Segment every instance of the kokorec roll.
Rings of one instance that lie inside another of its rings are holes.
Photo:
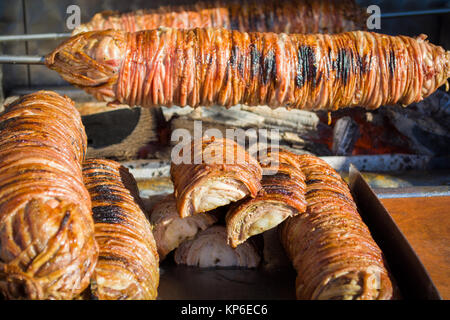
[[[83,166],[84,179],[92,200],[92,208],[95,225],[95,238],[99,246],[99,254],[98,261],[91,279],[91,292],[96,299],[105,300],[151,300],[156,299],[159,282],[159,257],[149,221],[142,210],[142,203],[139,197],[136,181],[126,168],[114,161],[103,159],[88,159]]]
[[[83,183],[81,164],[86,153],[87,141],[81,118],[70,99],[49,91],[40,91],[25,96],[6,106],[6,110],[0,115],[0,289],[7,299],[71,299],[81,293],[88,285],[97,260],[98,248],[94,238],[94,225],[91,212],[91,203],[89,195]]]

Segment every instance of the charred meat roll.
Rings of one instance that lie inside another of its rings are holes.
[[[177,203],[178,212],[182,218],[198,213],[210,211],[216,208],[239,200],[247,196],[255,197],[261,187],[262,169],[257,160],[247,153],[245,149],[233,141],[226,139],[217,139],[213,137],[194,140],[181,149],[180,154],[186,161],[176,165],[172,160],[171,169],[171,178],[174,185],[174,193]]]
[[[184,218],[181,218],[177,210],[175,197],[172,193],[163,199],[157,204],[153,208],[150,215],[150,221],[153,227],[153,234],[155,238],[160,260],[164,259],[166,255],[178,247],[184,241],[194,238],[197,233],[207,228],[217,222],[217,217],[213,214],[208,213],[198,214]]]
[[[222,27],[228,29],[244,31],[273,32],[300,33],[336,33],[354,30],[360,30],[365,28],[366,14],[363,9],[357,6],[354,0],[293,0],[283,1],[271,0],[263,2],[252,0],[219,1],[198,2],[192,5],[178,6],[165,6],[155,9],[139,10],[134,12],[122,13],[109,11],[96,14],[89,22],[81,25],[74,30],[74,34],[90,31],[112,29],[132,32],[153,29],[160,27],[170,27],[182,29],[188,29],[198,27]]]
[[[307,188],[306,196],[307,206],[307,212],[288,219],[281,226],[281,241],[297,273],[296,288],[297,299],[352,299],[371,300],[392,299],[392,284],[380,249],[372,238],[369,230],[360,217],[347,185],[335,171],[324,161],[316,157],[308,155],[298,156],[301,170],[305,173]]]
[[[249,241],[245,242],[234,249],[227,244],[227,239],[226,230],[224,226],[215,225],[199,233],[194,239],[185,241],[176,249],[174,257],[176,263],[190,266],[194,266],[202,268],[219,267],[231,267],[254,268],[258,266],[260,261],[260,257],[254,245]]]
[[[360,31],[349,32],[331,35],[321,34],[250,33],[211,28],[181,29],[162,28],[132,33],[116,30],[96,31],[79,34],[67,40],[46,57],[46,65],[59,73],[67,81],[94,95],[97,99],[116,104],[139,105],[144,107],[177,105],[190,107],[217,105],[228,107],[239,104],[253,106],[266,105],[273,108],[282,107],[310,110],[336,110],[341,108],[359,106],[369,109],[396,104],[406,105],[419,101],[433,93],[440,86],[447,83],[450,73],[450,52],[425,40],[424,34],[415,38]]]
[[[141,208],[142,203],[139,197],[136,182],[128,170],[115,161],[99,159],[88,159],[83,166],[83,176],[92,200],[92,209],[95,226],[95,239],[99,246],[99,254],[98,261],[91,279],[91,292],[95,298],[103,300],[149,300],[156,299],[159,282],[159,259],[150,223]]]
[[[246,198],[231,206],[226,218],[227,234],[227,241],[234,248],[252,236],[258,234],[275,227],[289,217],[294,216],[306,210],[305,192],[306,188],[304,174],[299,168],[294,154],[284,151],[277,151],[267,155],[278,162],[268,162],[260,161],[263,169],[262,188],[255,198]],[[290,160],[294,161],[294,165],[288,161]]]
[[[71,299],[80,294],[88,285],[97,260],[98,248],[94,238],[94,225],[91,213],[91,203],[89,195],[83,183],[81,165],[86,152],[87,140],[81,118],[72,101],[68,98],[49,91],[41,91],[21,97],[7,107],[0,115],[0,290],[7,299]]]

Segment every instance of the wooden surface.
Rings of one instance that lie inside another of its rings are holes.
[[[450,197],[409,198],[380,199],[412,246],[421,260],[439,291],[443,299],[450,299]]]

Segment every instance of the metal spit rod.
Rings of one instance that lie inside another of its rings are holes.
[[[44,33],[42,34],[33,34],[11,35],[0,35],[0,42],[22,41],[43,40],[54,40],[58,39],[71,37],[72,33]],[[386,19],[403,17],[414,16],[445,14],[450,13],[450,8],[442,8],[440,9],[419,10],[413,11],[405,11],[386,13],[382,13],[379,17]]]
[[[53,40],[63,38],[67,38],[71,36],[71,33],[44,33],[42,34],[33,34],[11,35],[6,35],[0,36],[0,42],[20,41],[39,40]]]
[[[43,56],[36,56],[16,55],[0,55],[0,64],[28,64],[28,65],[32,64],[36,65],[37,64],[44,64],[45,62],[45,57]]]

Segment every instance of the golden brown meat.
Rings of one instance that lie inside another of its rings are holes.
[[[71,299],[79,294],[87,287],[97,259],[98,249],[94,239],[94,226],[91,213],[91,202],[87,191],[83,183],[81,163],[86,153],[87,141],[81,118],[70,99],[49,91],[40,91],[25,96],[6,106],[6,110],[0,115],[0,291],[9,299]]]
[[[255,198],[246,198],[231,206],[229,211],[226,216],[227,238],[228,244],[234,248],[245,241],[250,237],[275,227],[289,217],[302,213],[306,210],[305,192],[306,188],[304,175],[300,169],[288,160],[295,161],[295,155],[289,152],[284,151],[270,152],[266,158],[273,158],[276,162],[263,163],[266,159],[259,160],[263,169],[262,188]]]
[[[100,159],[88,159],[83,166],[83,172],[85,183],[91,196],[93,216],[95,224],[95,238],[99,246],[99,254],[98,261],[91,279],[91,292],[97,299],[106,300],[149,300],[156,299],[159,282],[159,259],[155,242],[150,224],[141,208],[142,204],[139,196],[136,182],[128,170],[115,161]]]
[[[316,157],[308,155],[303,155],[298,157],[299,166],[306,176],[307,192],[306,191],[307,212],[288,219],[281,226],[281,240],[287,253],[297,272],[296,291],[297,299],[352,299],[371,300],[392,299],[392,284],[381,251],[372,238],[369,230],[360,217],[347,185],[335,171],[324,161]]]
[[[348,31],[365,29],[365,23],[367,15],[363,9],[358,7],[354,0],[289,0],[285,1],[273,0],[265,1],[247,0],[198,2],[192,5],[178,6],[165,6],[151,10],[139,10],[135,12],[121,13],[108,11],[96,14],[88,23],[81,25],[74,30],[74,34],[90,31],[112,29],[130,32],[153,29],[160,27],[169,27],[183,29],[189,29],[197,27],[222,27],[228,29],[243,31],[300,33],[336,33]]]
[[[260,257],[254,245],[249,241],[245,242],[234,249],[227,244],[226,235],[226,230],[224,226],[216,225],[198,233],[194,239],[185,241],[176,249],[174,257],[176,263],[203,268],[220,267],[238,267],[253,268],[257,267],[260,261]]]
[[[199,214],[193,215],[185,218],[181,218],[177,210],[176,204],[176,200],[173,194],[170,194],[153,207],[150,216],[150,221],[153,227],[153,232],[157,246],[160,260],[164,259],[168,253],[177,248],[181,243],[194,237],[199,232],[207,228],[217,222],[217,216],[209,213]]]
[[[359,31],[331,35],[325,34],[296,34],[250,33],[211,28],[184,30],[162,28],[134,33],[112,30],[83,33],[70,38],[46,57],[46,63],[48,67],[59,72],[64,79],[94,95],[97,99],[117,103],[147,107],[176,105],[193,107],[215,105],[230,106],[241,104],[253,106],[262,105],[310,110],[334,110],[346,107],[360,106],[369,109],[375,109],[382,105],[402,104],[407,105],[421,100],[446,83],[450,75],[450,52],[427,42],[424,35],[414,38]]]
[[[181,150],[182,156],[187,159],[183,162],[177,164],[172,161],[171,168],[171,178],[174,185],[174,193],[177,203],[178,212],[182,218],[198,213],[210,211],[216,208],[239,200],[248,195],[255,197],[261,187],[262,170],[257,160],[250,155],[240,146],[232,140],[213,138],[194,140],[185,148]],[[184,154],[185,150],[189,150],[189,154]]]

